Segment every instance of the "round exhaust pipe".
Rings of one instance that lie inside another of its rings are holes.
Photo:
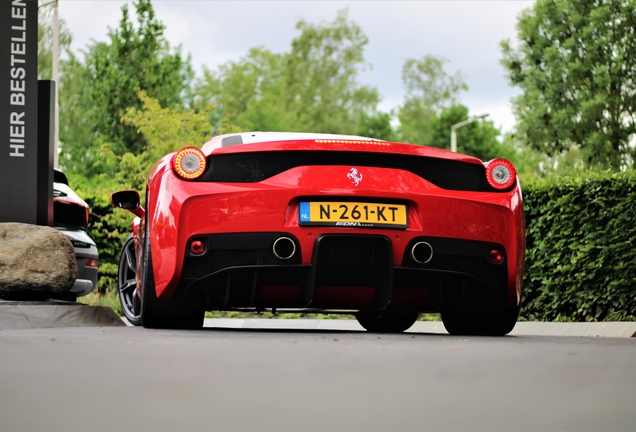
[[[415,263],[419,264],[423,264],[427,263],[432,260],[433,254],[433,249],[431,245],[426,242],[422,241],[416,243],[411,250],[411,258]]]
[[[294,256],[296,249],[296,245],[293,240],[288,237],[281,237],[276,239],[272,247],[273,252],[276,257],[282,260],[287,260]]]

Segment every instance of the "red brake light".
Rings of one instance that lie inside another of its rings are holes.
[[[501,190],[506,189],[513,185],[516,179],[516,171],[512,163],[504,159],[495,159],[487,163],[486,168],[486,177],[488,182],[493,188]]]
[[[205,247],[203,243],[199,240],[194,240],[190,245],[190,249],[193,254],[198,255],[203,254],[205,251]]]
[[[490,251],[489,256],[490,261],[496,264],[498,264],[502,263],[504,259],[504,255],[502,251],[498,249],[494,249]]]
[[[93,258],[90,258],[87,260],[86,267],[98,268],[98,260]]]
[[[205,156],[201,150],[195,147],[185,147],[176,153],[172,160],[172,165],[176,174],[183,179],[188,180],[192,180],[198,178],[204,173],[206,166],[206,160]]]

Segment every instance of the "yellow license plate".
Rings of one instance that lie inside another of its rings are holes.
[[[360,202],[300,202],[300,225],[342,226],[345,227],[378,227],[407,228],[407,210],[406,205],[396,204],[370,203]]]

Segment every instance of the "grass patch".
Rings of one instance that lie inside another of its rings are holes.
[[[227,311],[214,311],[205,313],[205,318],[241,318],[246,319],[250,318],[259,319],[355,319],[355,316],[350,314],[329,314],[307,313],[287,313],[273,314],[270,312],[249,312]],[[417,321],[441,321],[441,317],[439,313],[421,313]]]
[[[418,319],[418,321],[442,321],[441,319],[441,315],[438,313],[421,313]]]
[[[104,294],[100,294],[98,291],[94,291],[85,296],[78,297],[77,301],[91,306],[107,306],[111,308],[120,316],[122,315],[121,304],[120,304],[117,291],[113,289],[108,289]]]

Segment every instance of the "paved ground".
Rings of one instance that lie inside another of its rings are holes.
[[[68,327],[119,326],[125,325],[125,319],[119,319],[109,307],[93,307],[83,304],[57,301],[29,302],[0,301],[0,330]],[[566,323],[520,322],[510,335],[579,336],[604,337],[636,337],[636,322]],[[205,326],[211,328],[326,330],[360,331],[364,330],[355,320],[348,319],[328,320],[304,319],[205,319]],[[419,321],[408,332],[417,333],[447,334],[442,322],[427,322]]]
[[[8,301],[0,300],[0,330],[17,329],[51,328],[70,327],[115,326],[124,326],[125,324],[110,307],[100,306],[89,306],[84,304],[71,302],[53,300],[39,301]]]
[[[225,329],[208,328],[201,331],[165,331],[128,327],[0,330],[0,430],[597,430],[636,430],[636,338],[606,338],[527,336],[511,336],[502,338],[460,337],[429,333],[386,335],[356,331]]]

